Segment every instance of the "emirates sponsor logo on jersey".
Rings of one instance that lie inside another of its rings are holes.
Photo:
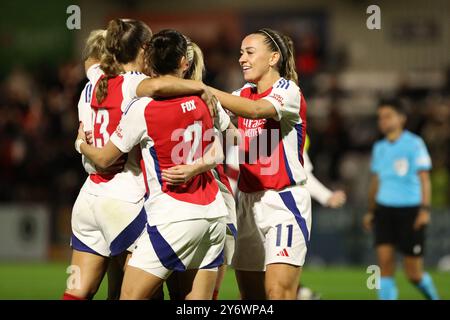
[[[243,124],[245,128],[254,128],[261,127],[268,121],[265,119],[260,119],[256,120],[248,119],[243,119]]]
[[[243,125],[245,128],[245,136],[249,137],[253,137],[257,136],[261,133],[263,128],[267,121],[266,119],[260,119],[256,120],[248,119],[244,119],[243,121]]]
[[[263,129],[259,127],[260,128],[256,128],[246,129],[245,132],[245,136],[248,137],[254,137],[260,135]]]
[[[280,169],[280,162],[278,149],[280,144],[280,130],[276,129],[269,129],[263,128],[267,121],[264,119],[259,120],[245,119],[243,121],[245,130],[239,128],[237,133],[232,130],[225,134],[212,128],[205,129],[206,126],[200,121],[196,121],[192,124],[184,128],[178,128],[172,131],[170,139],[174,144],[171,148],[171,161],[174,165],[183,164],[190,164],[207,155],[202,161],[215,161],[220,164],[225,158],[220,152],[216,152],[214,147],[210,153],[209,151],[214,144],[213,142],[218,141],[218,145],[225,146],[225,151],[234,146],[234,139],[229,138],[239,134],[239,156],[238,158],[239,164],[256,164],[261,167],[261,175],[274,175],[278,173]]]

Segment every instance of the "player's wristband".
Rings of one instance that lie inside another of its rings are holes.
[[[420,208],[420,210],[422,210],[430,212],[431,210],[431,206],[429,205],[421,205]]]
[[[81,154],[81,150],[80,148],[81,144],[87,142],[84,139],[80,138],[76,140],[75,143],[75,148],[77,152]]]

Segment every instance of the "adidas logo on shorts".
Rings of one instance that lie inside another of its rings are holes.
[[[289,255],[285,247],[284,249],[280,251],[277,255],[278,256],[282,256],[289,257]]]

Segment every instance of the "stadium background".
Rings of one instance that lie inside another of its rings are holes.
[[[81,49],[91,29],[103,28],[112,17],[131,17],[145,20],[154,32],[167,27],[178,29],[200,44],[205,53],[207,70],[206,82],[228,92],[243,85],[238,62],[239,42],[246,33],[260,27],[273,27],[291,35],[296,45],[300,84],[308,103],[308,133],[311,139],[310,155],[314,164],[316,176],[328,186],[345,190],[348,195],[348,204],[340,210],[328,210],[315,203],[311,246],[303,278],[304,283],[320,293],[324,299],[376,299],[375,292],[366,288],[366,267],[375,263],[371,234],[362,232],[361,219],[365,211],[371,145],[379,136],[376,126],[376,103],[381,96],[396,95],[408,100],[411,113],[408,128],[424,137],[432,157],[433,217],[429,230],[425,262],[432,272],[441,297],[450,300],[450,3],[444,0],[420,1],[289,0],[265,1],[250,0],[242,1],[171,0],[163,1],[38,1],[10,0],[0,3],[0,218],[0,299],[58,299],[64,290],[70,254],[69,245],[71,207],[86,176],[73,146],[77,123],[76,103],[85,80],[80,61]],[[81,9],[81,30],[70,30],[66,27],[67,7],[76,3]],[[368,30],[366,7],[375,3],[381,7],[381,30]],[[235,299],[239,296],[231,270],[227,275],[220,299]],[[421,297],[399,272],[400,299],[415,299]],[[105,298],[105,283],[96,298]]]

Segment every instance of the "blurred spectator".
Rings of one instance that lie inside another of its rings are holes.
[[[55,73],[46,73],[47,77],[37,80],[35,76],[19,67],[13,69],[1,85],[1,95],[0,108],[2,116],[0,122],[0,151],[1,157],[0,202],[20,202],[25,203],[36,202],[47,203],[51,208],[54,215],[63,208],[71,207],[85,175],[80,165],[79,157],[73,152],[73,139],[77,126],[77,111],[76,106],[79,96],[79,87],[84,78],[83,71],[80,65],[73,63],[68,63],[60,66],[55,77]],[[57,233],[53,232],[53,241]],[[53,78],[57,79],[56,83]]]

